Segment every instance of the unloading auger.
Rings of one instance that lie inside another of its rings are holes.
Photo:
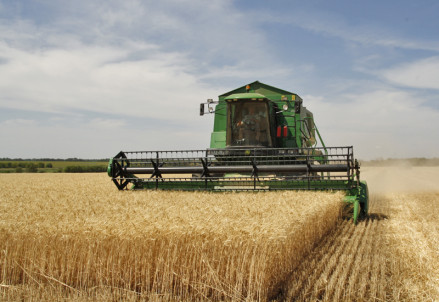
[[[326,147],[314,122],[313,114],[302,105],[303,101],[298,95],[256,81],[219,96],[219,101],[208,100],[200,105],[200,116],[207,112],[215,115],[214,128],[211,137],[210,149],[201,150],[120,152],[109,161],[108,173],[119,190],[134,189],[233,191],[315,190],[342,190],[346,192],[345,201],[353,206],[353,217],[355,224],[360,214],[368,214],[368,188],[366,182],[360,180],[360,166],[353,154],[353,147]],[[322,146],[317,148],[318,140]]]

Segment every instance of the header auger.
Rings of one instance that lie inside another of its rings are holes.
[[[232,191],[311,190],[342,190],[346,192],[345,201],[353,206],[353,216],[355,223],[360,214],[368,212],[368,190],[366,182],[360,180],[360,169],[358,161],[354,157],[352,147],[326,147],[314,122],[313,114],[302,105],[303,101],[298,95],[256,81],[252,83],[219,96],[219,101],[208,100],[200,105],[200,116],[209,113],[215,114],[214,127],[211,137],[210,148],[203,150],[119,152],[108,164],[108,173],[119,190],[136,189]],[[208,110],[204,111],[207,104]]]

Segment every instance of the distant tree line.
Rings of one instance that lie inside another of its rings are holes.
[[[46,164],[42,162],[37,163],[25,162],[0,162],[0,169],[16,169],[16,172],[24,172],[22,171],[29,172],[38,172],[39,167],[40,168],[51,168],[53,167],[52,163],[46,163]]]
[[[65,159],[53,158],[31,158],[27,159],[19,158],[13,158],[3,157],[5,158],[0,158],[0,162],[3,161],[46,161],[44,162],[51,161],[57,161],[76,162],[106,162],[109,160],[107,159],[89,159],[69,158]]]
[[[87,165],[83,163],[80,165],[68,165],[60,167],[54,167],[52,163],[36,162],[16,161],[8,162],[4,161],[0,161],[0,173],[36,173],[40,172],[77,173],[82,173],[107,172],[107,164],[99,164]]]
[[[67,173],[85,173],[102,172],[106,172],[107,170],[107,166],[68,166],[64,168],[64,172]]]

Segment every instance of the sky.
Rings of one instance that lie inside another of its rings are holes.
[[[311,111],[326,146],[353,146],[356,157],[364,160],[386,158],[439,157],[439,17],[439,0],[335,1],[166,0],[158,1],[140,0],[106,1],[84,0],[69,1],[45,0],[0,0],[0,158],[71,158],[98,159],[111,157],[122,151],[204,149],[209,147],[214,115],[199,116],[199,103],[255,81],[258,81],[296,93],[302,97],[305,106]]]

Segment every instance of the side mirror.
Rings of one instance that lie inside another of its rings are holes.
[[[218,104],[218,101],[213,101],[213,99],[208,99],[206,103],[201,103],[200,106],[200,116],[202,116],[206,113],[214,113],[215,111],[213,107],[214,104]],[[207,110],[209,111],[205,112],[205,104],[209,105],[208,106]]]

